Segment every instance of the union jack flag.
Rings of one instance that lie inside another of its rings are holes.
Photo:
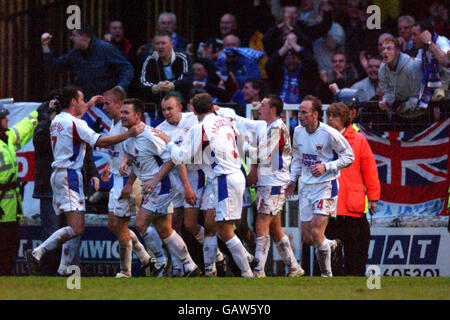
[[[448,215],[447,208],[449,193],[449,181],[448,177],[449,167],[449,154],[450,150],[449,133],[450,119],[436,123],[421,131],[393,132],[377,132],[361,125],[361,132],[367,139],[374,154],[378,169],[381,186],[381,197],[380,202],[395,204],[393,208],[405,208],[409,206],[416,209],[421,214],[427,214],[427,204],[433,203],[439,203],[439,210],[436,211],[436,206],[429,206],[429,212],[436,212],[441,215]],[[400,214],[414,214],[415,210],[405,210]]]

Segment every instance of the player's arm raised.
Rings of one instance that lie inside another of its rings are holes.
[[[143,132],[145,128],[144,124],[141,123],[132,127],[127,131],[116,135],[108,136],[101,136],[97,141],[96,146],[102,148],[119,143],[131,137],[134,137],[138,135]]]

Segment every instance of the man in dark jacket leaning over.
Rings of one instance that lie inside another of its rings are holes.
[[[81,29],[71,31],[71,40],[73,44],[73,49],[63,56],[56,58],[54,54],[49,47],[52,37],[50,33],[44,33],[41,37],[41,42],[43,53],[44,63],[52,69],[57,72],[71,71],[75,77],[73,84],[81,88],[85,95],[85,99],[87,100],[96,95],[100,95],[104,92],[116,86],[119,86],[126,90],[133,78],[134,72],[131,64],[121,53],[118,49],[109,43],[97,39],[94,35],[91,27],[86,24],[82,24]]]
[[[189,86],[189,80],[186,76],[189,70],[190,64],[185,54],[173,51],[173,43],[170,33],[163,31],[159,31],[154,38],[154,42],[155,50],[152,55],[148,56],[143,64],[140,81],[144,93],[149,100],[158,104],[168,91],[179,91],[186,99]]]

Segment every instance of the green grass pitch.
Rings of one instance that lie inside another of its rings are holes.
[[[137,278],[123,279],[82,277],[80,290],[67,290],[67,278],[53,277],[0,277],[0,299],[27,299],[48,300],[92,299],[107,300],[111,299],[130,300],[267,300],[335,299],[359,299],[368,300],[391,299],[416,299],[420,300],[429,299],[450,299],[450,278],[381,277],[381,290],[369,290],[366,284],[367,278],[347,277],[323,278],[317,277],[287,278],[275,277],[259,279],[229,278]]]

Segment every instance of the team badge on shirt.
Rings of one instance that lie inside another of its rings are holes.
[[[316,148],[317,152],[322,152],[323,150],[323,145],[316,145]]]

